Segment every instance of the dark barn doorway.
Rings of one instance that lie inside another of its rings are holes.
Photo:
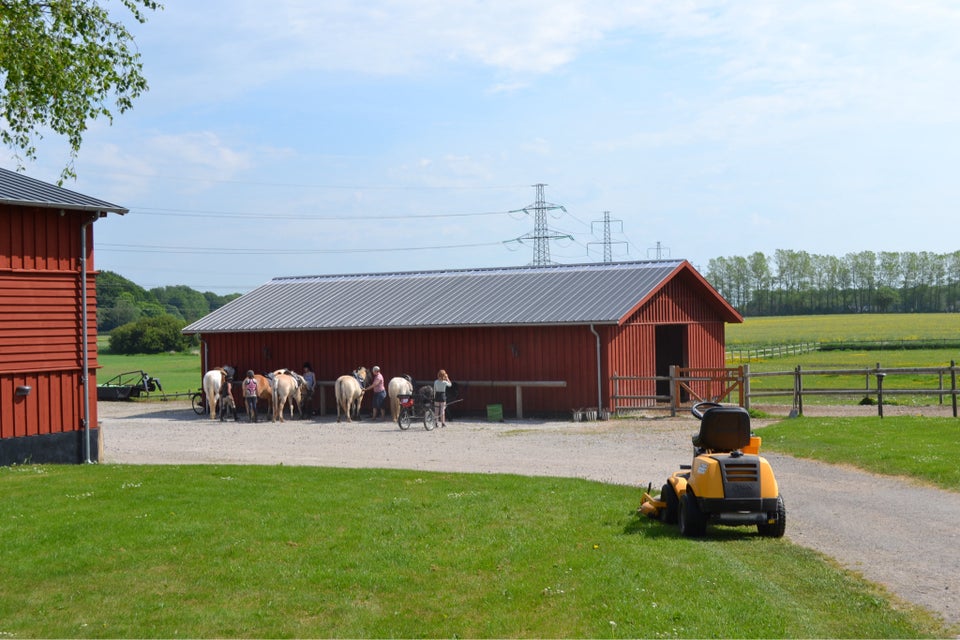
[[[657,325],[655,329],[655,344],[656,376],[661,377],[669,376],[671,364],[683,367],[688,367],[686,347],[687,339],[687,325]],[[656,380],[656,395],[661,396],[670,396],[670,380]],[[682,396],[688,395],[685,391],[681,391]],[[681,401],[687,401],[686,397],[681,397]]]

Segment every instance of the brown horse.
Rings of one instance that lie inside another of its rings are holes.
[[[273,388],[270,379],[260,374],[255,374],[254,378],[257,382],[257,395],[258,401],[264,401],[270,409],[272,417],[273,403]]]
[[[359,411],[363,396],[365,387],[369,382],[369,375],[366,368],[362,366],[356,369],[352,374],[340,376],[335,382],[335,391],[337,406],[338,423],[341,422],[341,413],[346,416],[348,422],[353,422],[352,416],[356,415],[359,420]]]

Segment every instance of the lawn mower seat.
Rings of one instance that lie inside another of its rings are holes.
[[[751,430],[749,413],[741,407],[714,407],[707,410],[702,416],[699,433],[692,435],[694,447],[715,452],[730,452],[750,445]]]

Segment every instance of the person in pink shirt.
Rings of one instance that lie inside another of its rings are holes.
[[[372,370],[372,374],[371,383],[364,389],[372,391],[372,419],[376,419],[379,411],[381,421],[386,418],[385,411],[385,402],[387,395],[385,387],[383,375],[381,374],[379,366],[374,366]]]

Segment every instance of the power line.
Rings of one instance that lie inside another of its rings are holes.
[[[500,246],[500,241],[481,243],[470,243],[443,245],[409,246],[385,248],[349,249],[281,249],[248,248],[226,247],[194,247],[112,243],[102,242],[97,243],[98,251],[113,252],[158,253],[193,254],[225,254],[230,255],[241,254],[279,255],[337,254],[402,252],[473,248]]]
[[[131,207],[130,213],[134,215],[151,215],[167,217],[190,217],[247,219],[341,221],[345,219],[343,215],[325,215],[293,214],[258,212],[234,212],[209,210],[168,209],[162,208],[140,207]],[[454,218],[491,216],[513,213],[509,211],[484,211],[479,212],[420,214],[377,214],[371,217],[357,216],[352,216],[350,220],[391,220],[396,219],[405,220],[409,219]]]

